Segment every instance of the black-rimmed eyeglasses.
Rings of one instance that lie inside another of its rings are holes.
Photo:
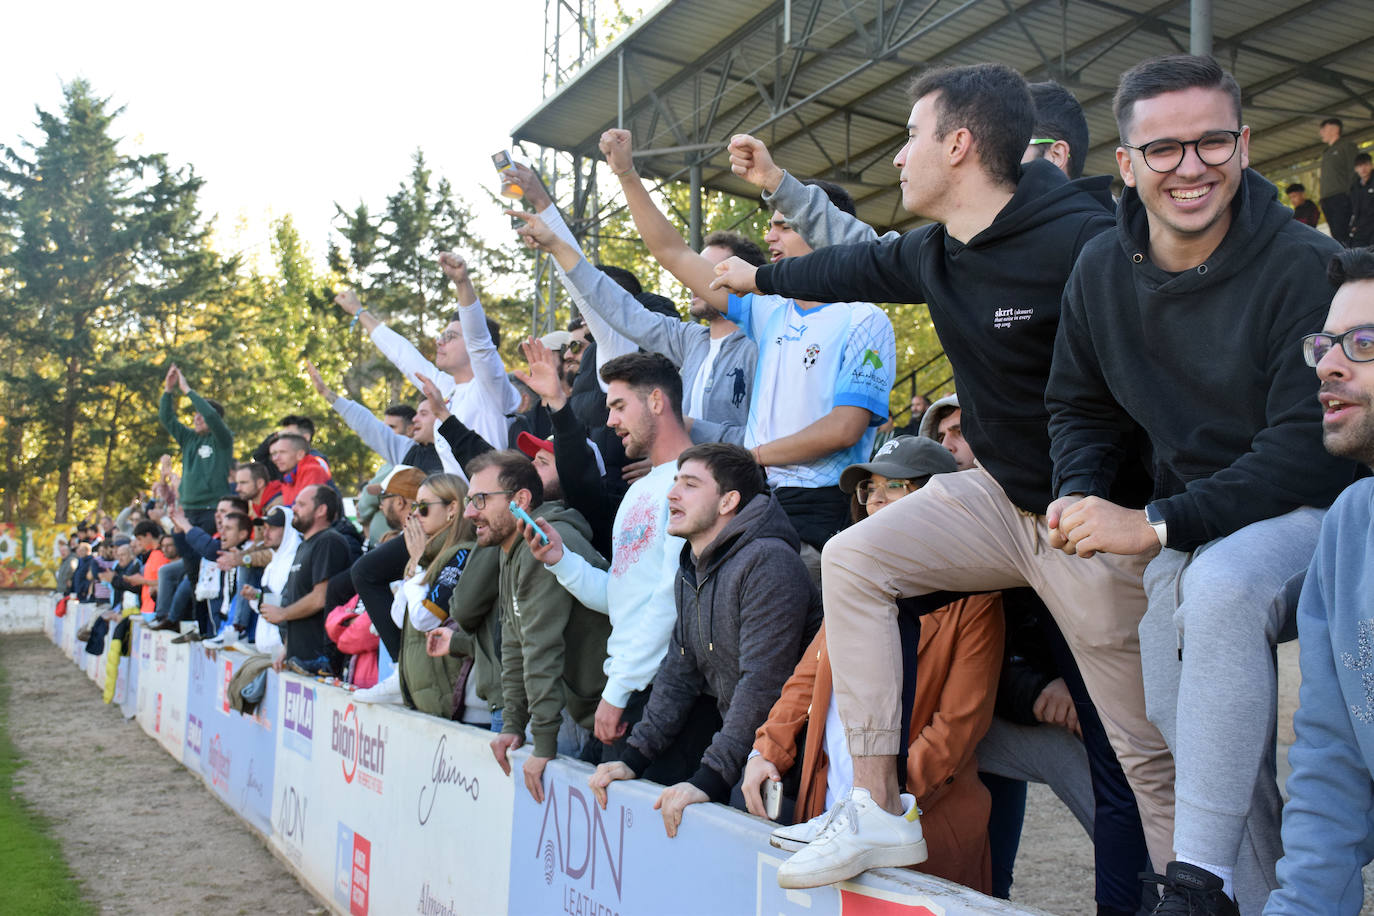
[[[510,495],[517,491],[506,489],[501,490],[484,492],[476,492],[468,494],[464,500],[465,505],[470,505],[475,507],[479,511],[484,511],[488,496]]]
[[[1351,328],[1340,334],[1336,335],[1317,333],[1305,336],[1302,341],[1303,357],[1308,366],[1315,367],[1333,347],[1339,345],[1347,358],[1354,362],[1367,362],[1374,361],[1374,325],[1364,325]]]
[[[1141,146],[1133,146],[1123,142],[1123,147],[1141,152],[1147,167],[1158,173],[1169,173],[1178,168],[1184,158],[1187,147],[1192,146],[1200,161],[1205,165],[1215,167],[1227,163],[1234,155],[1242,132],[1233,130],[1215,130],[1207,133],[1194,141],[1184,141],[1172,138],[1163,138],[1151,141]]]

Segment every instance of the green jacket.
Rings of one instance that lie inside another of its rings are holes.
[[[501,554],[498,603],[501,613],[503,712],[503,733],[525,735],[527,723],[533,736],[534,754],[543,757],[554,757],[564,707],[581,726],[592,729],[600,695],[605,685],[606,643],[611,631],[609,617],[582,606],[532,554],[522,538],[508,551]],[[551,523],[563,539],[565,549],[578,554],[601,570],[608,566],[590,543],[591,527],[581,514],[554,501],[530,511]]]
[[[424,713],[450,719],[454,710],[453,688],[462,666],[462,657],[435,658],[428,655],[426,649],[427,635],[412,626],[408,613],[403,621],[399,673],[403,696],[409,705]],[[481,551],[474,551],[464,566],[454,590],[455,597],[464,583],[470,581],[475,586],[481,578],[487,578],[488,608],[494,603],[497,568],[495,558],[485,563],[475,562]],[[451,551],[435,559],[434,563],[445,563],[453,555]],[[454,549],[473,548],[471,541],[455,545]],[[455,634],[452,644],[460,642],[460,634]],[[463,645],[470,643],[470,637],[462,636]],[[478,670],[474,667],[471,677],[479,676]]]
[[[175,413],[175,396],[170,392],[164,392],[159,405],[159,420],[177,443],[182,453],[182,473],[178,499],[184,509],[213,509],[219,499],[229,491],[228,475],[233,456],[233,435],[216,410],[196,392],[192,391],[188,395],[195,411],[201,414],[209,428],[209,434],[201,435],[177,420]]]
[[[501,618],[497,608],[498,583],[502,550],[498,546],[477,547],[470,557],[464,575],[454,589],[450,602],[450,620],[460,626],[450,641],[450,655],[460,658],[470,656],[475,660],[470,677],[475,678],[475,692],[486,701],[490,711],[494,712],[503,708],[501,656]]]

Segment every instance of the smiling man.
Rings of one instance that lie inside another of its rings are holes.
[[[1358,914],[1365,898],[1361,870],[1374,856],[1374,709],[1371,704],[1368,608],[1371,578],[1374,574],[1374,481],[1363,480],[1349,487],[1328,511],[1297,610],[1302,682],[1299,707],[1294,720],[1296,739],[1288,755],[1292,767],[1283,819],[1284,857],[1277,866],[1280,888],[1269,897],[1266,914]],[[1338,254],[1330,266],[1331,281],[1339,287],[1322,331],[1304,339],[1304,355],[1319,377],[1325,447],[1332,453],[1374,468],[1374,251],[1356,249]]]
[[[1116,154],[1125,186],[1115,231],[1087,244],[1067,287],[1048,391],[1057,500],[1048,509],[1052,545],[1081,558],[1100,553],[1147,558],[1148,608],[1139,629],[1148,714],[1167,740],[1176,760],[1175,861],[1168,862],[1159,913],[1256,913],[1274,885],[1280,802],[1274,771],[1276,680],[1271,651],[1291,624],[1293,596],[1309,564],[1325,508],[1354,477],[1355,466],[1321,449],[1316,384],[1296,342],[1321,327],[1332,293],[1325,267],[1337,244],[1293,221],[1273,185],[1248,168],[1250,133],[1241,121],[1240,91],[1232,76],[1207,57],[1180,56],[1147,60],[1123,74],[1114,102],[1122,143]],[[1148,436],[1154,463],[1154,495],[1143,510],[1111,502],[1107,491],[1137,426]]]

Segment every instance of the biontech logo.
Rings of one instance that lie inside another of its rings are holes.
[[[383,786],[386,734],[382,726],[378,725],[374,732],[369,733],[362,724],[354,705],[350,703],[342,713],[335,711],[332,718],[331,749],[341,757],[341,771],[345,781],[351,784],[356,777],[360,784],[380,794]]]

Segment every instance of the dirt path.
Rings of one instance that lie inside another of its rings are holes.
[[[125,720],[117,707],[102,704],[98,690],[44,635],[0,637],[0,666],[9,685],[9,722],[12,738],[26,763],[15,779],[19,792],[48,817],[85,894],[104,913],[161,914],[299,914],[328,912],[266,848],[263,840],[218,801],[202,782],[172,758],[132,720]]]

